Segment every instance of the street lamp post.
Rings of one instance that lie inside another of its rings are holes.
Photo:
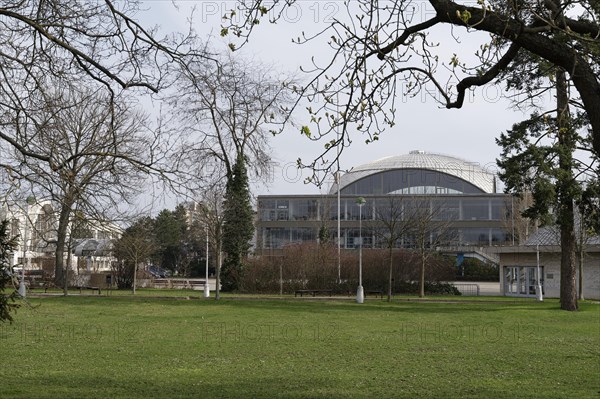
[[[26,200],[26,207],[24,221],[24,233],[23,248],[22,263],[21,278],[19,284],[18,294],[23,298],[27,297],[26,296],[25,273],[25,267],[27,263],[27,247],[28,233],[29,211],[29,207],[35,203],[35,198],[32,196],[28,196]]]
[[[362,248],[363,244],[362,231],[362,206],[367,202],[363,197],[359,197],[355,200],[359,207],[359,284],[357,290],[356,302],[360,304],[364,303],[364,291],[362,283]]]
[[[204,292],[204,297],[209,299],[210,295],[210,289],[208,280],[209,276],[209,234],[208,225],[206,225],[206,254],[205,273],[206,279],[205,277]]]
[[[21,276],[19,284],[18,294],[23,298],[27,297],[26,296],[25,273],[26,258],[27,244],[27,227],[28,217],[29,205],[27,205],[26,208],[24,223],[24,233],[23,246],[22,261]]]
[[[536,247],[536,260],[537,258],[536,267],[536,271],[537,275],[536,282],[536,296],[538,301],[543,301],[543,295],[541,283],[540,266],[540,261],[539,244],[537,244]]]

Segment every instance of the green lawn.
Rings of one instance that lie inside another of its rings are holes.
[[[0,324],[0,398],[7,398],[517,398],[598,398],[600,394],[600,304],[582,303],[580,312],[571,313],[558,310],[558,302],[551,300],[539,303],[530,300],[513,303],[436,303],[368,301],[361,306],[350,301],[236,300],[183,300],[148,298],[74,296],[29,299],[30,305],[19,310],[12,325]]]

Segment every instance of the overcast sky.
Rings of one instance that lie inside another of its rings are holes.
[[[456,156],[472,161],[490,170],[495,170],[495,160],[501,152],[494,140],[501,132],[510,128],[513,123],[524,118],[525,113],[511,109],[509,102],[500,96],[501,87],[489,86],[475,90],[462,109],[446,110],[424,93],[416,98],[401,98],[398,102],[395,127],[386,131],[377,142],[366,145],[363,138],[355,136],[352,146],[344,151],[341,160],[341,169],[348,169],[383,157],[408,153],[412,150],[422,150]],[[316,32],[324,27],[331,18],[344,18],[344,4],[340,1],[320,1],[307,0],[298,2],[278,24],[260,24],[243,51],[246,55],[301,77],[299,66],[309,66],[310,56],[324,64],[333,56],[321,37],[306,45],[294,45],[291,40],[304,32]],[[227,41],[219,37],[222,16],[236,4],[231,1],[177,1],[178,11],[171,1],[150,0],[143,3],[150,9],[137,17],[141,22],[151,25],[160,25],[162,33],[183,29],[190,16],[190,9],[195,6],[194,29],[207,38],[212,34],[212,47],[226,52]],[[310,173],[295,170],[295,160],[300,156],[306,160],[320,152],[324,143],[312,142],[301,136],[297,128],[289,128],[286,132],[272,140],[273,156],[280,166],[275,170],[274,179],[267,185],[252,185],[254,195],[269,194],[311,194],[320,192],[316,187],[301,183]],[[447,65],[452,54],[474,53],[484,36],[454,29],[453,34],[461,39],[457,44],[451,37],[452,31],[448,27],[436,30],[435,37],[440,43],[440,57]],[[423,17],[431,16],[432,10],[427,7],[428,2],[418,2]],[[306,113],[298,112],[294,117],[299,124],[306,123]]]

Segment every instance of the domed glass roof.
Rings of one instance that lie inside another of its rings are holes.
[[[485,170],[475,163],[451,156],[426,152],[418,150],[402,155],[386,157],[366,164],[355,167],[341,177],[341,190],[356,182],[369,176],[388,171],[395,170],[409,169],[414,170],[426,170],[438,172],[457,178],[461,179],[471,184],[486,193],[495,193],[495,175]],[[338,190],[335,183],[331,189],[332,194]]]

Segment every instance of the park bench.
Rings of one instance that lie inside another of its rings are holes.
[[[315,290],[307,289],[303,289],[301,290],[295,290],[295,296],[296,298],[299,294],[302,298],[304,294],[310,294],[314,297],[318,294],[327,294],[332,297],[333,291],[334,290],[320,289]]]
[[[98,291],[99,296],[101,294],[101,290],[100,287],[90,286],[75,286],[72,288],[80,290],[79,291],[81,295],[82,294],[82,290],[91,290],[93,295],[94,291]]]
[[[205,284],[205,280],[192,279],[188,279],[187,282],[190,289],[199,290],[203,289]]]
[[[383,290],[366,290],[364,291],[365,297],[368,295],[373,295],[376,297],[380,296],[379,297],[383,298]]]

